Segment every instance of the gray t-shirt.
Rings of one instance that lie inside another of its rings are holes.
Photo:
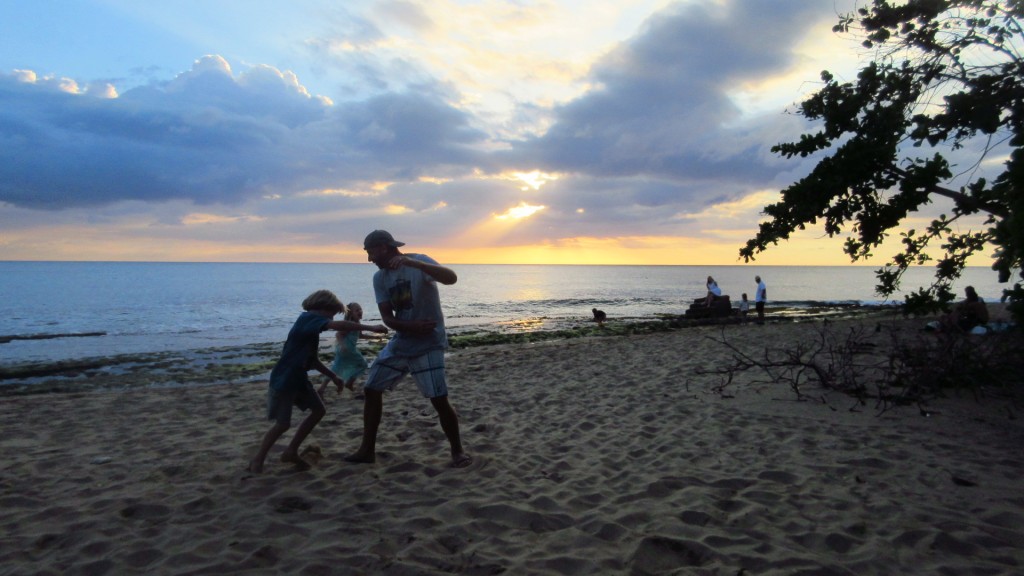
[[[422,355],[433,350],[447,348],[447,340],[437,283],[432,277],[415,268],[404,266],[396,270],[380,269],[374,274],[373,285],[377,304],[389,302],[398,320],[435,320],[437,325],[431,334],[413,334],[397,331],[387,346],[395,356],[408,358]],[[436,261],[424,254],[403,254],[408,258],[437,265]]]

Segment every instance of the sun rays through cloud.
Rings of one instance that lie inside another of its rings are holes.
[[[509,209],[503,213],[494,216],[494,220],[505,221],[515,221],[527,218],[547,208],[542,205],[532,205],[528,204],[524,201],[518,205]]]

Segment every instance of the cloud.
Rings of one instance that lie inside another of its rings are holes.
[[[257,65],[237,75],[223,58],[208,55],[168,83],[134,88],[115,98],[98,99],[68,88],[68,82],[35,79],[32,74],[0,75],[0,185],[0,200],[18,206],[45,209],[103,205],[118,201],[188,199],[200,204],[242,202],[274,192],[288,194],[315,187],[341,187],[366,180],[385,178],[409,179],[473,163],[471,146],[484,138],[461,112],[446,104],[436,91],[390,93],[340,107],[323,98],[311,96],[293,74]]]
[[[517,143],[512,158],[553,171],[567,171],[607,177],[645,175],[685,182],[726,179],[749,183],[770,179],[778,170],[763,153],[780,126],[777,118],[751,119],[743,126],[733,124],[744,113],[732,100],[729,93],[738,85],[784,72],[793,65],[792,40],[809,21],[829,14],[813,10],[808,2],[766,3],[750,0],[711,5],[676,4],[649,18],[642,31],[596,63],[589,76],[596,90],[557,108],[553,125],[544,135]]]
[[[101,82],[38,76],[29,70],[0,76],[0,209],[0,221],[43,210],[73,220],[100,206],[120,214],[105,225],[122,226],[136,214],[154,234],[236,242],[271,239],[329,245],[379,227],[404,230],[411,244],[437,243],[489,225],[495,217],[521,207],[544,207],[516,220],[492,240],[506,246],[580,238],[680,237],[700,234],[711,217],[717,230],[728,228],[727,218],[755,229],[758,206],[742,200],[789,183],[805,167],[773,156],[767,148],[807,130],[803,120],[759,99],[760,114],[744,108],[754,89],[782,76],[799,75],[807,49],[799,45],[809,29],[831,26],[834,7],[813,0],[676,2],[651,15],[630,38],[583,55],[571,50],[555,55],[540,46],[556,37],[552,16],[565,7],[550,3],[468,6],[449,20],[441,13],[451,5],[396,0],[374,3],[372,11],[360,15],[338,8],[320,24],[328,31],[304,40],[309,71],[336,79],[330,96],[311,93],[297,73],[267,64],[241,65],[217,55],[204,56],[176,77],[123,90]],[[607,26],[611,16],[598,10],[593,17]]]

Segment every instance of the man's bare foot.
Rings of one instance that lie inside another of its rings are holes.
[[[296,454],[282,453],[281,461],[285,463],[292,463],[298,471],[303,471],[311,469],[311,464],[300,456]]]
[[[472,464],[473,460],[469,454],[464,453],[460,453],[453,456],[451,467],[456,468],[463,468],[467,467]]]
[[[344,457],[343,458],[344,461],[352,463],[366,464],[370,464],[375,463],[375,454],[366,455],[358,452]]]
[[[263,463],[252,459],[247,467],[247,471],[258,474],[263,472]]]

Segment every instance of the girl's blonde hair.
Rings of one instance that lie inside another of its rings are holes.
[[[307,311],[316,310],[321,310],[332,311],[338,313],[346,313],[347,311],[345,306],[337,297],[334,293],[328,290],[318,290],[307,297],[302,303],[302,308]]]
[[[360,304],[356,302],[352,302],[347,305],[347,309],[345,313],[344,319],[350,321],[355,321],[354,314],[354,309],[363,310]]]

